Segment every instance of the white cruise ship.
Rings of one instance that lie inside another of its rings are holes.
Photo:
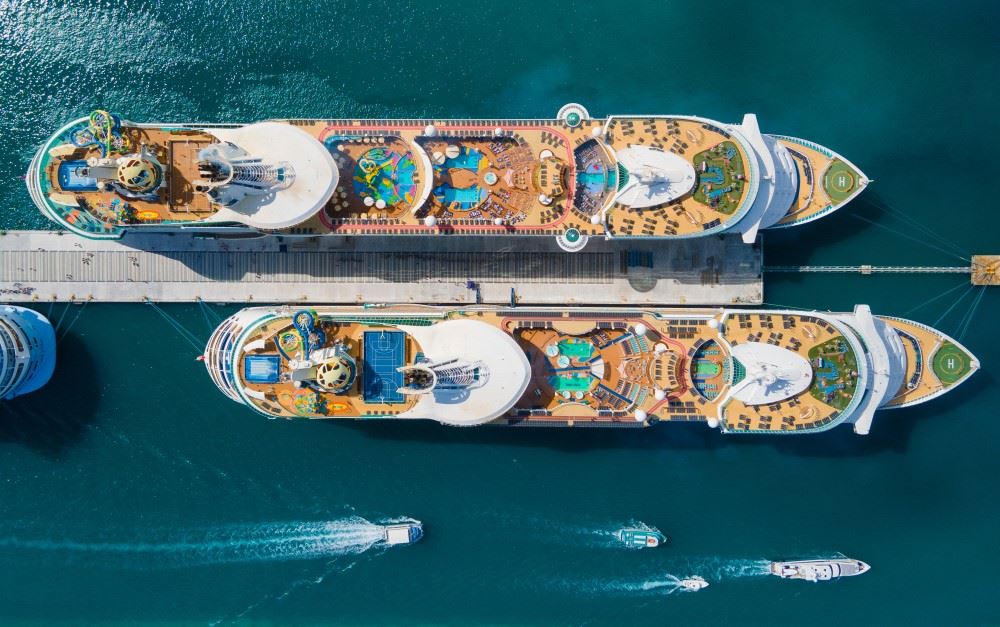
[[[230,398],[270,418],[424,419],[457,426],[479,425],[609,427],[647,426],[661,422],[699,422],[727,433],[799,434],[820,432],[847,423],[859,434],[868,433],[878,409],[900,408],[925,402],[957,387],[980,367],[977,359],[954,339],[920,323],[889,316],[874,316],[866,305],[844,313],[740,309],[460,308],[405,306],[374,307],[260,307],[244,309],[224,321],[210,338],[203,359],[213,381]]]
[[[762,132],[753,113],[734,124],[686,115],[616,115],[595,119],[581,105],[569,104],[552,119],[442,119],[398,120],[342,119],[273,120],[248,124],[139,123],[100,110],[65,125],[40,147],[25,178],[33,201],[45,215],[70,231],[89,238],[119,238],[126,232],[190,231],[221,234],[276,233],[285,236],[433,236],[453,233],[480,236],[553,236],[565,250],[581,250],[589,237],[628,239],[681,239],[735,232],[751,243],[761,229],[786,227],[812,221],[846,204],[866,187],[870,180],[847,159],[814,142]]]
[[[6,400],[35,391],[45,385],[51,377],[54,370],[56,358],[55,334],[51,324],[44,316],[30,309],[9,305],[0,305],[0,399]]]

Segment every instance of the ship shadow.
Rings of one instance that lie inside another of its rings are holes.
[[[918,423],[941,418],[942,403],[949,402],[948,408],[953,409],[993,390],[994,380],[981,371],[972,379],[962,384],[962,388],[926,404],[903,409],[876,412],[871,432],[867,435],[856,435],[850,425],[840,425],[825,432],[810,434],[743,435],[723,434],[700,423],[659,424],[649,428],[509,427],[491,425],[469,428],[444,426],[431,421],[386,420],[382,421],[323,421],[327,424],[356,431],[369,439],[440,445],[479,445],[542,448],[567,453],[584,453],[600,450],[645,450],[708,451],[747,447],[768,447],[784,455],[812,458],[868,457],[888,452],[906,453]]]
[[[19,444],[47,456],[58,457],[81,441],[88,426],[94,422],[96,416],[100,386],[96,376],[97,365],[85,344],[78,336],[70,333],[57,340],[57,355],[56,366],[50,381],[40,390],[0,403],[0,442]]]
[[[816,257],[822,258],[822,249],[850,239],[865,231],[878,228],[864,220],[882,224],[888,220],[889,214],[884,207],[887,203],[871,190],[867,190],[846,205],[830,214],[808,224],[767,231],[763,236],[766,262],[770,266],[793,266],[808,265]],[[802,282],[809,277],[801,273],[782,274],[782,281],[793,282]]]

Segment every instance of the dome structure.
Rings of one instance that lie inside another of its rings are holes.
[[[162,171],[157,165],[146,159],[135,156],[124,157],[117,170],[117,179],[119,183],[131,192],[140,193],[149,193],[156,189],[162,181]]]

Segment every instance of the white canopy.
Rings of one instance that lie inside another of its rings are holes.
[[[321,210],[335,191],[339,178],[339,172],[330,152],[315,138],[304,131],[289,124],[274,122],[264,122],[231,129],[206,129],[222,142],[230,142],[249,154],[260,159],[262,164],[286,163],[290,165],[293,179],[290,185],[271,194],[248,194],[232,206],[222,208],[206,221],[212,222],[231,221],[262,229],[278,229],[291,227],[305,221]]]
[[[687,194],[696,184],[696,175],[693,165],[679,155],[650,147],[644,146],[633,146],[616,152],[616,158],[629,172],[628,181],[615,198],[617,202],[635,208],[649,207],[665,203]]]
[[[487,373],[484,381],[478,386],[458,389],[435,389],[424,396],[410,409],[398,415],[402,418],[417,418],[432,419],[445,424],[460,426],[470,426],[484,424],[506,413],[523,395],[530,381],[531,369],[525,353],[511,336],[495,326],[476,320],[449,320],[426,327],[400,326],[418,342],[424,355],[432,362],[459,360],[482,363]]]
[[[778,402],[798,394],[807,389],[812,380],[813,374],[812,367],[806,358],[787,349],[770,344],[754,342],[749,342],[732,346],[731,355],[744,365],[746,372],[745,378],[733,387],[731,394],[737,399],[748,405],[760,405]]]

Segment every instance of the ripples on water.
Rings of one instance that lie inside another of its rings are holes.
[[[319,559],[361,554],[371,549],[384,547],[383,527],[358,516],[343,519],[317,522],[292,522],[233,525],[175,530],[156,530],[138,534],[121,533],[117,539],[75,540],[60,538],[32,538],[26,535],[11,535],[0,538],[0,550],[54,552],[71,559],[89,559],[104,565],[149,569],[176,568],[201,565]]]

